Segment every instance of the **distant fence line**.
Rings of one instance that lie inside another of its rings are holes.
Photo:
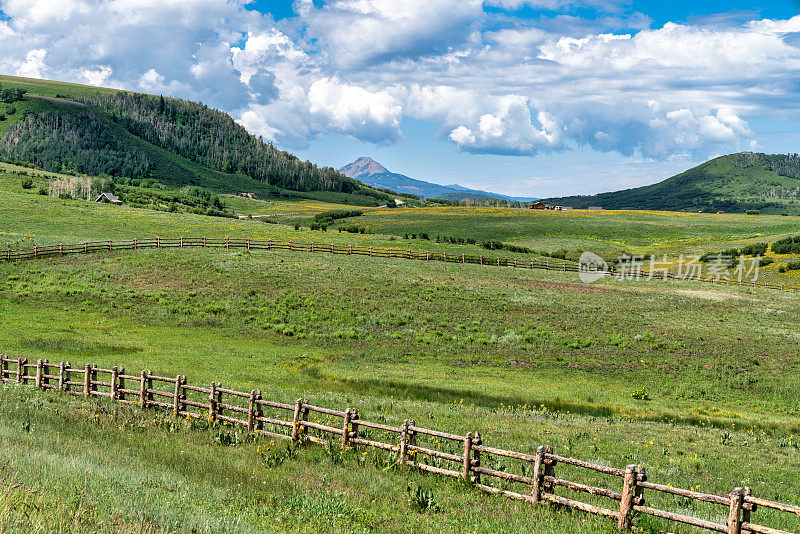
[[[0,378],[5,382],[31,385],[44,390],[56,390],[83,397],[102,397],[143,408],[161,408],[171,411],[175,417],[197,418],[244,427],[248,433],[299,443],[310,442],[328,446],[339,445],[343,450],[370,447],[395,453],[399,464],[434,474],[464,480],[483,491],[536,505],[548,501],[612,519],[620,530],[631,530],[634,512],[726,534],[792,534],[752,522],[751,516],[759,507],[800,516],[800,507],[755,497],[749,487],[736,487],[727,495],[710,494],[649,482],[644,467],[633,464],[621,469],[555,454],[551,446],[539,446],[534,455],[484,445],[480,431],[459,435],[417,426],[414,420],[407,419],[399,426],[362,419],[358,409],[337,410],[313,405],[301,398],[291,404],[263,399],[261,391],[243,392],[225,388],[213,381],[207,387],[189,385],[185,376],[161,377],[144,370],[135,375],[127,374],[122,367],[102,368],[89,364],[74,369],[69,362],[52,363],[42,359],[30,364],[25,358],[0,357]],[[720,514],[728,520],[724,523],[659,509],[645,504],[645,490],[721,506]],[[559,478],[555,468],[561,464],[622,480],[621,488],[607,488]],[[614,509],[581,501],[572,493],[585,493],[617,503]],[[496,468],[495,457],[522,461],[521,474],[502,466]],[[483,477],[507,487],[513,484],[527,488],[525,493],[491,485]],[[556,487],[570,490],[569,497],[556,494]],[[390,442],[379,441],[380,436],[392,438]]]
[[[187,248],[191,247],[260,250],[282,250],[410,259],[528,269],[538,269],[569,272],[583,272],[578,264],[573,263],[486,255],[450,254],[443,252],[420,251],[399,247],[370,247],[354,245],[337,245],[330,243],[302,243],[257,239],[214,239],[203,237],[162,238],[161,237],[117,241],[113,240],[39,246],[29,248],[0,250],[0,259],[8,261],[53,256],[109,251],[148,249]],[[796,290],[796,288],[773,284],[698,277],[690,280],[719,284],[746,286],[782,290]],[[672,279],[686,281],[686,278],[665,272],[656,274],[641,269],[640,278],[659,280]],[[612,264],[602,271],[595,266],[587,266],[590,272],[605,276],[613,276],[621,273]]]

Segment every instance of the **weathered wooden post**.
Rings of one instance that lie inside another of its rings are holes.
[[[408,437],[408,432],[409,420],[407,419],[403,421],[401,427],[399,449],[399,460],[400,464],[404,466],[406,464]]]
[[[181,407],[181,396],[182,376],[177,374],[174,391],[173,408],[173,414],[175,418],[180,417]]]
[[[638,483],[647,481],[646,471],[644,466],[637,466],[636,479],[636,484],[634,496],[634,504],[644,505],[644,487]]]
[[[90,390],[90,396],[95,390],[96,392],[98,387],[95,383],[97,380],[97,367],[98,366],[94,365],[91,368],[91,377],[89,382]]]
[[[751,503],[743,503],[743,514],[742,523],[751,523],[751,512],[756,510],[756,505]],[[752,489],[749,487],[745,487],[743,494],[743,499],[752,495]],[[742,528],[742,534],[752,534],[751,530]]]
[[[0,355],[0,380],[5,381],[7,376],[8,376],[8,370],[9,368],[8,363],[6,359],[3,355]]]
[[[113,366],[111,370],[110,393],[110,397],[112,401],[116,401],[118,397],[117,398],[118,378],[118,366]]]
[[[65,362],[61,360],[59,367],[59,376],[58,389],[63,391],[65,389],[64,385],[65,375]]]
[[[259,389],[256,393],[256,398],[255,427],[256,431],[263,429],[263,421],[260,420],[263,416],[262,409],[262,405],[258,401],[262,401],[262,393]]]
[[[211,382],[210,386],[209,399],[209,405],[208,420],[212,423],[216,418],[216,404],[217,400],[216,395],[216,382]],[[226,239],[226,246],[227,244],[227,237]]]
[[[85,397],[90,397],[91,385],[90,383],[91,379],[91,364],[85,364],[84,369],[83,392]]]
[[[636,486],[636,465],[631,464],[626,467],[623,480],[623,487],[617,526],[621,530],[630,530],[631,524],[631,515]]]
[[[183,238],[182,235],[179,239],[179,248],[183,248]],[[249,244],[249,239],[248,241],[248,246]],[[248,247],[249,249],[249,246]]]
[[[118,368],[118,398],[120,401],[125,400],[125,393],[119,390],[125,389],[125,380],[123,376],[121,376],[125,374],[125,368]]]
[[[254,432],[255,426],[255,404],[256,394],[255,390],[251,390],[249,397],[248,410],[247,428],[247,432],[251,434]]]
[[[474,471],[474,467],[481,467],[481,455],[480,451],[475,450],[473,455],[473,459],[472,463],[474,475],[473,474],[474,483],[479,484],[480,482],[480,473]],[[473,441],[473,445],[482,445],[482,438],[480,432],[476,432]]]
[[[147,406],[147,397],[146,393],[147,385],[147,371],[143,370],[142,369],[140,377],[140,407],[144,410]]]
[[[35,387],[40,388],[42,385],[43,363],[43,359],[38,359],[37,361],[35,379]]]
[[[26,368],[27,360],[26,358],[18,358],[18,372],[17,379],[19,384],[23,384],[25,381]]]
[[[108,243],[108,250],[111,251],[112,251],[112,240],[109,240]]]
[[[729,514],[727,522],[727,534],[741,534],[741,514],[743,502],[743,491],[741,487],[736,487],[731,492],[729,496],[730,500]]]
[[[416,447],[417,443],[416,436],[416,431],[411,428],[417,425],[414,419],[409,420],[408,439],[409,445]],[[416,461],[416,451],[410,451],[411,460],[415,463]]]
[[[543,483],[543,476],[544,458],[545,446],[537,446],[536,455],[534,463],[534,469],[533,476],[534,482],[532,492],[533,501],[537,504],[541,502],[541,491]]]
[[[555,478],[555,474],[554,469],[557,462],[552,459],[547,459],[545,456],[544,469],[544,473],[545,477]],[[554,491],[554,486],[551,482],[543,481],[542,488],[553,495]],[[553,449],[551,445],[547,445],[545,448],[545,454],[553,454]]]
[[[464,445],[462,463],[462,477],[464,481],[469,482],[471,481],[470,473],[471,469],[471,458],[472,444],[473,438],[472,433],[467,433],[464,439]]]
[[[353,409],[351,419],[351,430],[352,438],[358,438],[358,430],[359,426],[358,423],[359,417],[359,413],[358,409]],[[353,450],[357,450],[357,445],[352,443],[352,440],[350,445]]]
[[[71,368],[71,362],[67,361],[64,368],[64,391],[71,392],[71,386],[70,382],[72,377]]]
[[[222,383],[217,383],[216,387],[217,387],[216,410],[217,417],[218,416],[223,414],[222,402],[223,392],[219,389],[222,387]]]
[[[342,450],[346,450],[348,445],[348,435],[350,426],[350,422],[352,417],[352,412],[350,408],[347,408],[345,411],[343,426],[343,431],[341,443]]]
[[[298,442],[300,438],[300,422],[301,414],[303,410],[303,398],[296,399],[293,418],[293,424],[291,437],[293,442]]]

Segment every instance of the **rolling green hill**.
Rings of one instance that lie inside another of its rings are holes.
[[[744,152],[716,158],[656,184],[630,189],[587,196],[575,196],[545,199],[547,203],[582,208],[590,206],[600,206],[606,209],[638,209],[705,212],[759,210],[763,212],[776,213],[790,212],[794,214],[800,211],[800,157],[796,155],[772,155]]]
[[[154,180],[172,187],[195,185],[226,193],[253,192],[261,196],[303,197],[333,200],[355,204],[384,204],[395,196],[350,178],[329,167],[319,167],[278,149],[249,133],[226,114],[199,103],[150,95],[43,80],[0,76],[0,96],[7,96],[0,104],[0,158],[29,163],[49,171],[114,176],[120,184],[132,180]],[[10,94],[17,89],[25,90],[25,95]]]

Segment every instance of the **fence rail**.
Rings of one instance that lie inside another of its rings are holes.
[[[620,530],[631,530],[634,512],[713,531],[734,534],[752,533],[787,534],[792,533],[753,522],[752,513],[761,508],[800,516],[800,506],[781,503],[753,496],[751,488],[735,488],[727,495],[708,494],[648,481],[644,467],[637,465],[616,468],[555,454],[551,446],[538,446],[535,455],[483,445],[480,431],[461,435],[417,426],[414,420],[406,419],[400,427],[362,419],[358,409],[337,410],[310,404],[302,398],[291,404],[263,399],[260,390],[238,391],[212,381],[208,387],[189,385],[184,375],[158,376],[144,370],[138,375],[126,374],[122,367],[103,368],[89,364],[75,368],[68,362],[52,363],[44,358],[30,364],[27,359],[0,356],[0,377],[3,381],[62,391],[68,394],[90,397],[101,397],[146,408],[160,408],[170,411],[177,417],[199,418],[245,427],[249,433],[297,442],[307,441],[330,446],[337,444],[344,449],[372,447],[397,453],[397,463],[435,474],[468,481],[480,490],[537,505],[547,501],[613,519]],[[719,512],[728,519],[723,523],[657,508],[646,504],[645,489],[651,494],[666,494],[721,507]],[[611,478],[615,484],[568,480],[565,475],[556,476],[556,468],[559,464],[584,474]],[[494,463],[495,456],[521,461],[521,473]],[[590,495],[606,504],[601,505],[580,501],[579,495]],[[568,496],[556,494],[557,488],[569,491]],[[374,433],[382,433],[389,442],[383,441]]]
[[[117,241],[89,241],[81,243],[36,246],[29,248],[0,250],[0,260],[10,261],[52,256],[126,250],[184,248],[190,247],[259,250],[281,250],[408,259],[527,269],[537,269],[567,272],[581,272],[581,267],[575,263],[485,255],[450,254],[443,252],[421,251],[405,248],[368,247],[355,245],[337,245],[330,243],[297,243],[289,241],[194,237],[164,238],[158,237]],[[798,290],[794,287],[748,281],[697,277],[689,280],[718,284],[741,285],[779,290]],[[647,280],[688,280],[675,274],[663,272],[655,273],[642,269],[638,276]],[[583,269],[604,276],[614,276],[620,274],[613,264],[605,270],[599,270],[594,266],[587,266]]]

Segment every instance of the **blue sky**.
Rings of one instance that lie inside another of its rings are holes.
[[[779,153],[800,152],[800,1],[774,1],[485,0],[22,0],[0,0],[0,72],[116,87],[203,101],[226,111],[251,132],[317,164],[339,167],[363,155],[372,156],[391,170],[438,183],[454,183],[517,195],[542,196],[606,191],[656,182],[716,155],[745,150]]]

